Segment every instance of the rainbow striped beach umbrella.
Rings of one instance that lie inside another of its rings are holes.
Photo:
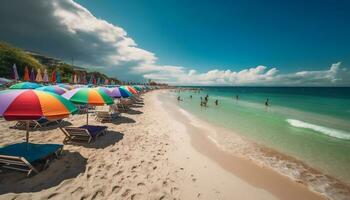
[[[49,86],[45,86],[35,89],[37,90],[49,92],[54,93],[60,95],[61,95],[68,91],[67,89],[60,87],[56,85],[53,85]]]
[[[134,95],[125,88],[120,86],[113,89],[115,90],[119,90],[120,93],[122,98],[127,98],[132,96]]]
[[[29,139],[29,120],[38,120],[41,118],[45,118],[50,120],[54,120],[66,118],[71,114],[76,112],[77,108],[70,102],[64,98],[58,95],[51,93],[42,91],[34,90],[5,90],[0,92],[0,116],[4,117],[5,120],[11,121],[15,120],[22,121],[26,121],[27,125],[27,130],[26,139],[27,143]]]
[[[60,83],[62,84],[58,84],[56,85],[67,90],[71,90],[75,88],[71,85],[67,84],[64,84]]]
[[[131,86],[139,92],[143,91],[141,90],[143,89],[139,86],[135,85],[133,86]]]
[[[138,93],[135,89],[130,86],[121,86],[121,88],[123,88],[127,90],[134,95],[138,94]]]
[[[107,95],[104,91],[91,88],[77,88],[72,90],[70,90],[61,96],[65,98],[76,104],[83,104],[95,106],[104,105],[106,104],[109,105],[114,103],[113,99]],[[88,111],[87,113],[87,125],[88,123]]]
[[[35,89],[43,86],[41,85],[36,83],[28,82],[20,82],[22,83],[18,83],[11,86],[10,89]]]

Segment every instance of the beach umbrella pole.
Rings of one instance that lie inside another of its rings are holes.
[[[88,125],[89,111],[89,106],[87,106],[87,119],[86,124]]]
[[[29,120],[26,120],[26,143],[30,142],[29,141]]]

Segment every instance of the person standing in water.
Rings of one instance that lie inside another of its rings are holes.
[[[192,99],[192,95],[190,95],[191,100]]]
[[[218,106],[218,99],[215,100],[215,105]]]
[[[268,107],[269,105],[269,98],[267,98],[265,102],[265,106]]]
[[[239,95],[236,95],[236,99],[238,102],[239,98]]]

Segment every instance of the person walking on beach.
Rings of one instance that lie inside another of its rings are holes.
[[[218,106],[218,99],[215,100],[215,105]]]

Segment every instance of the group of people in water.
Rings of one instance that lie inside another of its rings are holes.
[[[200,98],[201,99],[200,103],[200,106],[204,107],[208,107],[209,97],[209,96],[207,93],[206,95],[203,99],[202,95]],[[270,106],[269,99],[270,98],[267,98],[264,104],[267,108],[268,107]],[[214,102],[215,106],[218,106],[219,105],[219,101],[217,98]],[[177,100],[179,101],[183,101],[180,96],[177,96]],[[234,97],[238,102],[239,98],[239,95],[237,95]],[[191,100],[193,97],[192,95],[189,96]]]
[[[206,95],[203,99],[202,95],[200,98],[201,102],[200,100],[200,106],[204,107],[208,107],[209,97],[209,96],[207,93]],[[270,106],[269,98],[267,98],[264,104],[266,108]],[[218,106],[219,105],[219,101],[217,98],[214,102],[215,106]],[[234,98],[236,99],[237,102],[240,98],[238,94],[233,97]],[[177,98],[178,101],[183,101],[180,96],[180,94]],[[200,90],[195,90],[195,93],[200,93]],[[190,95],[190,99],[194,98],[192,97],[194,96]],[[179,94],[180,92],[182,90],[179,90]]]

